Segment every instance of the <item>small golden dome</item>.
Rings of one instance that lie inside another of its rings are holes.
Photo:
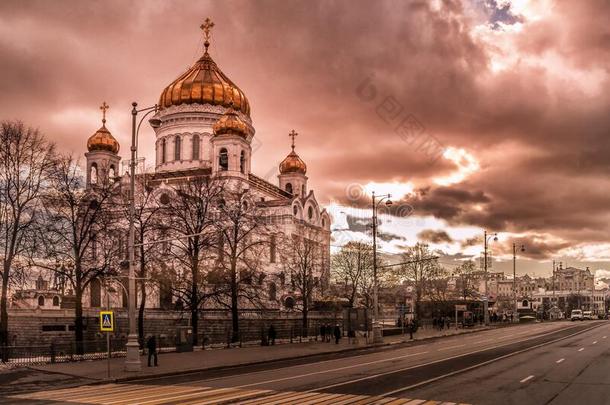
[[[231,103],[226,112],[216,122],[213,126],[214,135],[232,134],[236,134],[241,136],[247,139],[248,133],[248,127],[238,115],[233,108]]]
[[[118,142],[112,135],[109,130],[105,126],[105,119],[102,126],[98,131],[97,131],[88,139],[87,143],[87,147],[89,152],[96,151],[109,151],[115,154],[119,152],[120,146]]]
[[[307,168],[306,164],[300,158],[293,149],[291,153],[281,162],[279,166],[279,170],[281,174],[295,173],[306,174]]]
[[[245,95],[217,66],[208,53],[206,48],[204,55],[189,69],[163,90],[160,97],[159,106],[163,108],[169,107],[175,105],[196,103],[203,104],[220,105],[228,108],[232,101],[235,108],[250,117],[250,105]]]

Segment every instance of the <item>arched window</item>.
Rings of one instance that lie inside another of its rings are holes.
[[[109,171],[108,172],[108,176],[110,180],[110,181],[114,181],[114,180],[116,176],[116,171],[114,165],[110,165]]]
[[[161,163],[166,163],[166,141],[164,138],[161,143]]]
[[[192,160],[199,160],[200,156],[200,150],[199,152],[200,146],[200,140],[199,135],[194,135],[192,139]]]
[[[174,159],[175,161],[179,161],[181,158],[181,138],[178,136],[176,136],[174,142]]]
[[[305,185],[303,184],[301,188],[301,196],[303,196],[304,198],[305,194]]]
[[[308,209],[308,216],[309,220],[312,220],[313,218],[313,213],[314,215],[313,208],[310,206]]]
[[[60,305],[60,301],[58,296],[54,296],[53,299],[52,303],[54,307],[58,307]]]
[[[245,173],[245,153],[242,149],[240,156],[240,171],[241,173]]]
[[[43,296],[39,296],[38,299],[38,306],[42,307],[43,306],[45,305],[45,298]]]
[[[270,253],[269,251],[270,259],[270,263],[275,263],[276,261],[276,248],[277,250],[276,241],[276,235],[271,235],[270,240]]]
[[[290,296],[285,299],[285,303],[284,304],[287,309],[293,309],[295,304],[295,299],[292,297]]]
[[[98,170],[97,163],[93,163],[91,164],[90,173],[90,183],[92,184],[96,184],[98,179]]]
[[[285,187],[287,192],[291,194],[293,193],[293,187],[291,183],[287,183]]]
[[[219,154],[219,166],[221,171],[227,171],[228,169],[228,152],[226,148],[221,148]]]
[[[298,208],[295,204],[293,207],[293,214],[296,216],[298,213]]]
[[[275,301],[277,298],[277,288],[276,284],[272,282],[272,283],[269,284],[269,293],[268,291],[269,300],[271,300]]]

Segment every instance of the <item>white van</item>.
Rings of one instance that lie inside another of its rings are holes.
[[[582,310],[578,309],[575,309],[571,311],[571,315],[570,317],[571,321],[580,320],[582,321],[583,319],[583,314]]]

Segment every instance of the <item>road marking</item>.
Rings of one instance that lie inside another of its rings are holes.
[[[601,337],[604,339],[605,339],[608,337],[606,336]]]
[[[405,387],[381,394],[383,396],[388,396],[393,395],[429,384],[430,383],[484,366],[503,359],[529,351],[570,338],[590,331],[602,325],[598,324],[589,328],[546,342],[523,349],[467,367],[463,369],[457,370]],[[383,375],[390,374],[445,361],[489,350],[494,348],[506,346],[511,344],[523,342],[558,332],[558,329],[550,332],[534,336],[515,342],[499,345],[495,347],[478,350],[460,355],[445,358],[445,359],[434,361],[416,366],[410,367],[392,372],[383,373]],[[323,389],[343,385],[368,379],[367,377],[357,379],[320,388]],[[573,329],[573,326],[568,329]],[[369,378],[374,378],[374,375]]]
[[[534,378],[534,375],[531,375],[521,380],[520,383],[524,383]]]
[[[456,348],[465,346],[465,344],[460,344],[462,345],[458,345],[450,346],[438,349],[438,351],[449,350]]]
[[[595,341],[591,344],[597,344],[597,341]]]
[[[485,339],[483,340],[472,342],[476,344],[481,343],[492,341],[494,340],[492,339]]]
[[[581,348],[577,350],[580,352],[584,350],[584,349],[585,348]]]
[[[315,375],[334,372],[343,370],[375,364],[397,360],[418,355],[430,353],[427,351],[422,351],[424,352],[419,352],[390,358],[377,360],[368,362],[355,364],[332,369],[324,370],[281,378],[259,382],[242,385],[237,386],[236,388],[244,388],[259,385],[294,379]]]
[[[566,358],[562,358],[556,361],[557,365],[558,364],[564,361],[565,359]]]

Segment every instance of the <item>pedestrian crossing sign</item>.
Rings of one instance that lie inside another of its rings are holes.
[[[114,321],[113,312],[111,311],[101,311],[100,314],[100,330],[103,332],[113,332],[114,330]]]

